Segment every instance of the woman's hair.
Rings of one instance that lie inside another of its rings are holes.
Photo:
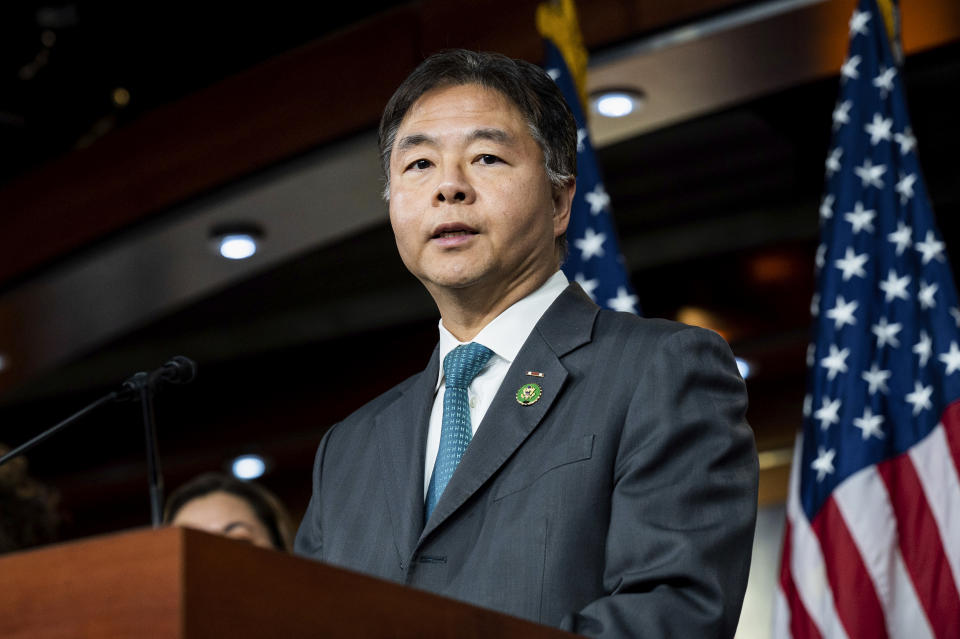
[[[182,485],[170,495],[167,501],[164,518],[167,523],[171,522],[182,508],[190,501],[216,492],[223,492],[243,499],[251,508],[258,520],[266,527],[273,545],[277,550],[292,551],[293,528],[290,517],[277,497],[261,485],[248,481],[242,481],[221,473],[209,472],[198,476]]]
[[[58,527],[60,522],[58,492],[33,478],[27,472],[27,459],[21,456],[11,460],[0,467],[0,554],[56,541]],[[7,453],[10,449],[0,443],[0,455]]]

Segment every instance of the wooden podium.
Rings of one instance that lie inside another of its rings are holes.
[[[574,636],[554,629],[337,568],[192,530],[170,528],[117,534],[0,557],[0,637],[7,639],[90,638],[272,638],[293,639],[309,637],[484,638],[560,639]]]

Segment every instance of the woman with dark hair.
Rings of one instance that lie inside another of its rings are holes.
[[[26,457],[20,456],[9,461],[0,468],[0,554],[28,548],[53,542],[57,537],[57,530],[60,522],[59,503],[59,493],[54,489],[38,481],[29,475]],[[0,442],[0,457],[11,450]]]
[[[289,516],[279,500],[265,488],[249,481],[243,481],[218,473],[206,473],[191,480],[172,493],[167,501],[164,521],[171,524],[205,531],[247,541],[257,546],[289,552],[292,546],[292,524]]]

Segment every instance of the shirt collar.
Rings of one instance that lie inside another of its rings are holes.
[[[495,356],[511,364],[525,341],[548,308],[565,289],[569,282],[563,272],[558,270],[538,289],[506,309],[483,328],[472,341],[482,344],[494,352]],[[440,363],[437,383],[435,388],[438,389],[444,377],[443,364],[444,359],[449,352],[458,346],[464,344],[445,328],[441,319],[439,323],[439,351]]]

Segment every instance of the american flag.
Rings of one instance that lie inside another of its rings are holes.
[[[860,0],[849,23],[850,47],[841,70],[841,92],[833,113],[833,140],[826,162],[826,191],[820,208],[821,242],[816,254],[817,292],[811,305],[815,338],[808,351],[808,392],[804,404],[803,434],[798,438],[790,482],[781,569],[774,615],[774,636],[801,638],[960,638],[960,353],[960,310],[951,272],[920,171],[899,71],[894,59],[884,12],[895,26],[895,5],[880,11],[876,0]]]
[[[604,187],[600,170],[591,143],[580,97],[581,93],[561,50],[579,48],[571,57],[583,63],[583,75],[586,70],[586,53],[582,45],[573,0],[565,0],[555,3],[542,3],[538,8],[538,27],[544,38],[545,54],[544,68],[558,85],[573,113],[577,124],[577,186],[567,232],[569,254],[562,268],[568,278],[577,282],[599,306],[614,310],[639,313],[638,299],[631,286],[619,248],[610,205],[610,198]]]

